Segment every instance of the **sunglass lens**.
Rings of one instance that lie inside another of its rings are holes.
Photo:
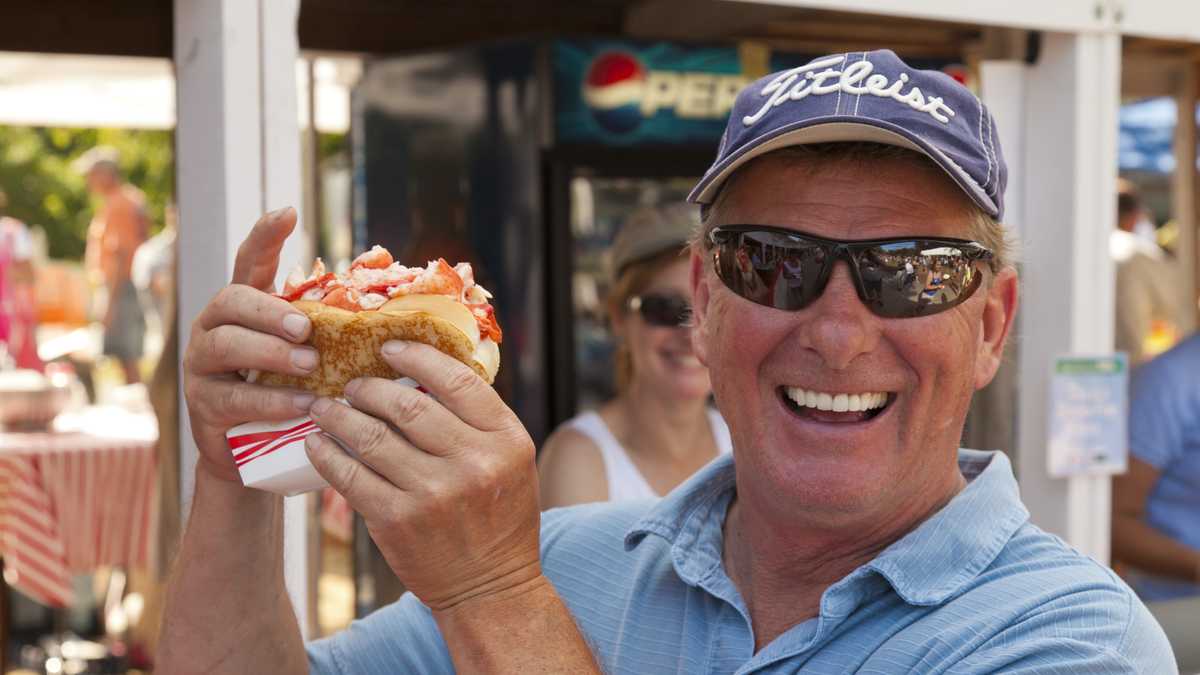
[[[753,231],[727,234],[717,243],[716,270],[723,283],[738,295],[758,304],[783,310],[798,310],[809,304],[818,295],[823,283],[822,277],[827,254],[822,247],[797,241],[784,235],[770,232]]]
[[[949,309],[966,300],[978,287],[982,279],[981,271],[964,250],[942,242],[911,241],[876,245],[857,255],[859,273],[862,283],[863,300],[874,313],[885,318],[902,318],[926,316]]]
[[[651,325],[666,327],[683,326],[690,318],[690,307],[687,301],[677,296],[646,295],[641,297],[640,313],[644,320]]]

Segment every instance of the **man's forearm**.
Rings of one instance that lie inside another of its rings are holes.
[[[307,663],[299,628],[285,590],[282,556],[283,503],[280,497],[211,477],[202,467],[196,471],[196,490],[193,506],[167,590],[167,600],[158,665],[163,673],[307,673]]]
[[[504,675],[510,673],[597,674],[601,671],[568,609],[545,577],[540,577],[499,595],[467,601],[450,609],[433,612],[454,663],[457,672],[466,674],[483,673]]]
[[[1113,551],[1115,557],[1144,571],[1191,582],[1200,582],[1200,552],[1169,537],[1136,517],[1114,514]]]

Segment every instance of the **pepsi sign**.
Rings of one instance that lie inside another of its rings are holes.
[[[612,40],[559,40],[551,45],[554,82],[554,111],[557,144],[648,145],[704,145],[716,148],[737,92],[752,79],[743,74],[735,47],[695,47],[663,42],[646,43]],[[772,52],[768,67],[773,72],[794,68],[810,62],[815,55]],[[962,70],[961,66],[943,60],[906,59],[913,68]]]
[[[622,145],[702,143],[716,145],[737,92],[752,79],[742,74],[735,48],[695,48],[663,43],[645,45],[613,41],[564,41],[555,43],[552,54],[555,72],[556,129],[559,143],[598,143]]]
[[[628,133],[637,128],[644,119],[652,118],[662,110],[682,119],[722,120],[730,111],[737,93],[751,79],[741,75],[720,75],[702,72],[683,72],[668,70],[648,70],[632,53],[616,51],[599,54],[589,65],[582,88],[582,98],[600,125],[612,133]]]

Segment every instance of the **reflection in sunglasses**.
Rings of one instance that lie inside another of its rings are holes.
[[[824,239],[785,228],[750,225],[718,226],[709,232],[707,243],[713,250],[715,271],[728,288],[751,302],[787,311],[801,310],[820,296],[828,282],[835,262],[840,259],[849,264],[859,299],[875,314],[888,318],[926,316],[960,305],[976,291],[982,280],[980,264],[990,261],[992,253],[978,243],[948,238],[885,239],[865,241],[847,241]]]

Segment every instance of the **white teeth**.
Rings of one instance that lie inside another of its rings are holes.
[[[888,397],[887,392],[872,392],[853,394],[833,394],[808,390],[798,387],[788,387],[784,389],[788,397],[799,406],[825,411],[842,412],[860,412],[880,408],[886,404]]]
[[[833,397],[833,410],[836,412],[844,412],[848,411],[848,396],[845,394],[838,394]]]

